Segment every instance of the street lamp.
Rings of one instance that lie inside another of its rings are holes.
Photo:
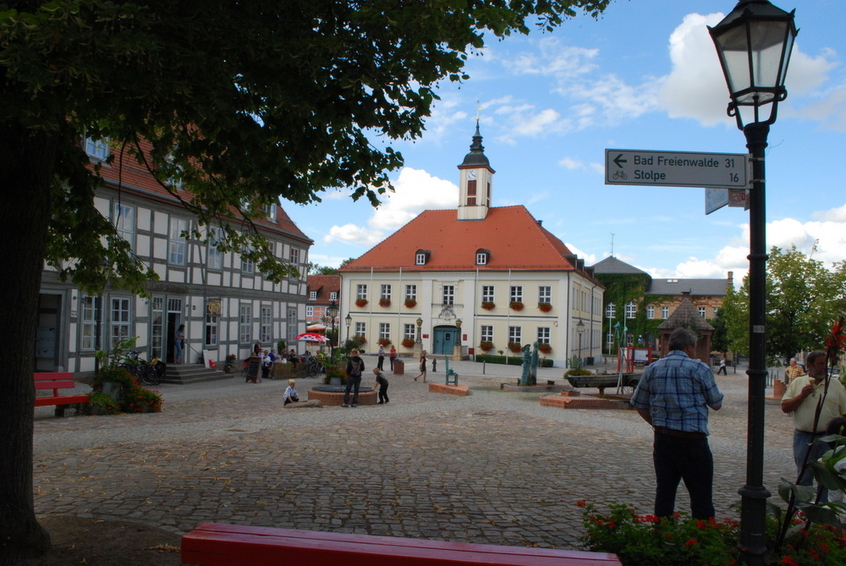
[[[349,334],[350,332],[350,327],[352,322],[352,318],[349,312],[345,318],[346,327],[347,331],[346,336],[346,341],[348,342],[350,338]]]
[[[793,43],[798,32],[794,22],[794,11],[788,13],[774,6],[768,0],[741,0],[732,12],[709,31],[716,47],[729,91],[728,115],[736,118],[738,128],[744,132],[751,157],[753,172],[752,188],[749,192],[750,230],[749,309],[750,317],[748,387],[748,439],[746,484],[739,491],[741,497],[741,542],[747,564],[763,565],[766,551],[765,530],[766,500],[771,494],[763,485],[764,417],[765,380],[767,376],[765,332],[766,326],[766,260],[765,153],[770,124],[776,121],[778,103],[788,96],[784,83]]]
[[[576,330],[578,334],[579,340],[579,353],[578,355],[581,362],[582,355],[581,357],[582,346],[582,336],[585,330],[585,326],[582,320],[580,320],[576,326]]]
[[[330,306],[327,307],[326,312],[331,320],[331,327],[330,334],[331,332],[330,345],[330,359],[333,359],[333,353],[336,339],[335,337],[334,328],[335,320],[338,314],[339,310],[338,306],[335,300],[332,300]]]
[[[419,359],[422,354],[422,344],[421,331],[423,322],[422,318],[418,318],[415,322],[416,322],[417,331],[415,344],[414,346],[413,353],[414,357]]]

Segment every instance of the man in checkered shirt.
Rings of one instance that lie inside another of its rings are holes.
[[[718,388],[712,370],[704,363],[693,358],[697,339],[693,332],[685,328],[677,328],[671,334],[669,340],[669,352],[666,357],[647,367],[630,402],[646,422],[654,427],[653,461],[656,477],[655,515],[668,518],[673,515],[678,483],[683,479],[690,495],[691,515],[697,519],[707,519],[715,516],[712,494],[713,476],[713,459],[707,439],[709,409],[720,410],[724,397]]]

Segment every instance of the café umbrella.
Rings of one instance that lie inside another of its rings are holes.
[[[323,335],[315,333],[303,333],[295,337],[295,340],[300,341],[308,341],[324,343],[329,340]]]

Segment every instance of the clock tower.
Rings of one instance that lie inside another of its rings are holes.
[[[465,157],[463,163],[458,166],[460,172],[458,214],[458,220],[484,220],[491,205],[491,192],[492,178],[495,172],[490,166],[488,158],[484,155],[484,148],[482,144],[482,137],[479,131],[479,123],[477,118],[476,129],[469,152]]]

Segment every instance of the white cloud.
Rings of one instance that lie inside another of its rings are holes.
[[[583,168],[584,164],[580,161],[569,157],[565,157],[559,160],[558,164],[570,170],[577,170]]]
[[[693,13],[687,15],[670,36],[669,47],[672,70],[664,79],[658,98],[659,102],[672,118],[686,117],[695,119],[707,126],[735,121],[727,116],[726,110],[729,99],[727,88],[714,45],[706,26],[715,26],[724,16],[719,13],[704,15]],[[827,48],[820,56],[814,57],[801,52],[798,41],[794,46],[786,80],[786,86],[790,95],[779,111],[782,118],[790,116],[818,120],[831,129],[846,131],[846,89],[840,88],[825,94],[813,94],[828,81],[828,73],[837,65],[833,61],[837,53]],[[817,100],[803,107],[799,107],[804,95],[814,95]]]
[[[366,225],[348,224],[341,226],[333,226],[323,239],[325,243],[342,242],[372,247],[427,209],[439,209],[456,208],[458,201],[458,187],[454,183],[434,177],[422,170],[405,167],[400,172],[398,178],[392,182],[396,192],[386,194],[382,203],[365,222]]]

